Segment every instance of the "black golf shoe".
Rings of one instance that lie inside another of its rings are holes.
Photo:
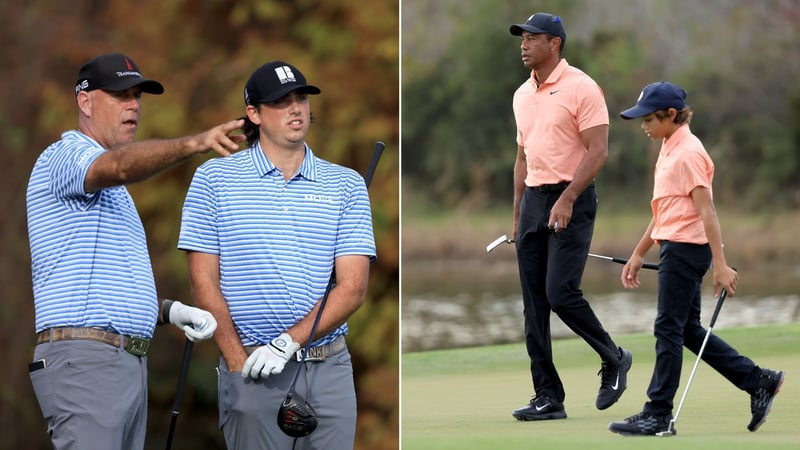
[[[609,430],[615,433],[628,436],[648,436],[667,431],[670,429],[670,422],[672,419],[672,415],[658,416],[649,414],[649,413],[642,412],[638,414],[627,418],[623,421],[617,422],[612,422],[609,426]]]
[[[567,417],[563,404],[545,395],[540,395],[533,398],[528,405],[513,411],[512,414],[517,420],[524,421],[546,420],[563,419]]]
[[[601,376],[601,383],[596,402],[596,407],[601,410],[606,409],[615,403],[621,397],[627,386],[627,375],[632,365],[632,354],[629,350],[619,347],[620,359],[618,366],[612,366],[604,361],[598,374]]]
[[[761,376],[756,391],[751,394],[751,408],[752,418],[747,427],[749,431],[754,432],[766,421],[766,418],[770,411],[775,397],[779,392],[784,380],[784,372],[780,371],[774,371],[767,369],[762,369]]]

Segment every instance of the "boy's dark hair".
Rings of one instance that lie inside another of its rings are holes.
[[[693,113],[691,109],[687,105],[687,107],[677,111],[675,118],[673,119],[673,123],[680,124],[688,124],[690,121]],[[668,110],[658,110],[654,112],[656,117],[660,120],[665,120],[668,116]]]

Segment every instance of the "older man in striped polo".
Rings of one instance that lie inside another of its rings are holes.
[[[366,293],[370,261],[376,258],[369,199],[363,178],[354,171],[318,158],[304,140],[311,124],[310,95],[320,94],[320,89],[309,84],[297,68],[279,60],[261,66],[252,74],[245,87],[246,120],[245,131],[251,147],[229,158],[216,158],[205,163],[196,171],[185,201],[179,247],[187,251],[195,302],[213,313],[219,325],[215,339],[221,351],[219,374],[219,422],[229,449],[352,448],[355,434],[356,402],[350,356],[344,338],[348,330],[345,320],[362,305]],[[298,350],[311,340],[310,356],[300,369],[296,390],[318,413],[319,426],[308,436],[297,438],[284,434],[277,425],[277,413],[298,370]],[[337,276],[313,339],[310,333],[333,269]]]
[[[231,121],[194,136],[134,142],[141,111],[141,93],[160,94],[165,90],[159,82],[143,78],[135,62],[123,54],[115,53],[98,56],[81,67],[75,89],[78,112],[78,130],[68,131],[42,152],[34,166],[27,189],[27,206],[37,342],[30,370],[31,381],[55,449],[143,449],[145,439],[147,404],[147,354],[157,321],[172,323],[185,330],[188,339],[208,339],[217,326],[209,312],[167,300],[159,302],[142,224],[125,184],[143,180],[193,155],[212,150],[225,157],[238,148],[239,137],[228,134],[242,127],[243,121]]]

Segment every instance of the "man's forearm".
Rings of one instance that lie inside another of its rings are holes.
[[[352,255],[338,258],[336,267],[337,283],[335,287],[330,290],[327,301],[312,341],[321,338],[345,323],[350,316],[362,306],[365,300],[368,285],[369,271],[369,257],[360,255]],[[307,344],[313,324],[318,314],[321,303],[321,298],[308,314],[288,331],[292,338],[302,346]]]
[[[197,153],[195,145],[190,137],[172,139],[139,141],[124,145],[103,154],[94,162],[87,177],[87,190],[91,192],[99,188],[127,184],[144,180],[188,158]]]
[[[576,171],[573,180],[561,196],[567,195],[573,202],[595,179],[603,167],[607,158],[607,153],[603,151],[589,151],[581,162]]]
[[[208,311],[212,314],[217,322],[217,328],[214,334],[214,338],[223,356],[230,371],[239,371],[246,360],[247,355],[233,323],[227,303],[220,289],[219,268],[219,259],[217,255],[207,254],[199,252],[188,252],[188,258],[192,292],[195,304],[199,307]]]

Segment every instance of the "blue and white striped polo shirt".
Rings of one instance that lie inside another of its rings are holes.
[[[363,178],[355,171],[315,157],[307,145],[304,161],[295,176],[286,182],[281,171],[272,164],[257,145],[228,157],[209,160],[197,169],[185,200],[178,248],[218,255],[220,259],[221,290],[244,346],[265,344],[301,320],[323,296],[336,257],[346,255],[368,255],[373,261],[376,255],[369,199]],[[326,344],[348,331],[344,324],[312,345]]]
[[[32,265],[32,275],[35,310],[35,326],[37,332],[54,327],[96,327],[131,336],[151,338],[157,320],[158,308],[155,285],[143,227],[132,199],[124,186],[103,189],[93,193],[86,193],[84,189],[85,176],[92,162],[105,151],[97,142],[76,130],[62,133],[62,139],[44,150],[34,166],[27,189],[27,216]]]

